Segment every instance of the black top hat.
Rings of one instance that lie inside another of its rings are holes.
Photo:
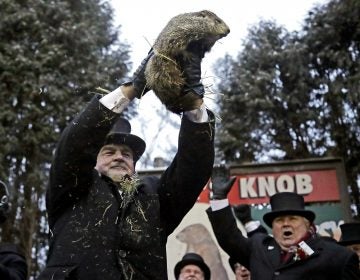
[[[205,277],[205,280],[210,280],[211,273],[209,268],[201,256],[195,253],[188,253],[183,256],[182,260],[177,263],[174,269],[175,279],[178,279],[178,277],[183,267],[190,264],[198,266],[203,272]]]
[[[305,210],[305,205],[303,196],[297,194],[292,192],[282,192],[274,195],[270,197],[270,203],[272,211],[264,214],[263,219],[266,224],[270,227],[272,227],[272,223],[275,218],[279,216],[286,215],[296,215],[304,217],[312,223],[315,218],[315,213],[309,210]]]
[[[340,225],[342,235],[338,243],[345,246],[355,244],[360,244],[360,223],[359,223],[353,222],[355,223],[347,223]]]
[[[104,145],[113,144],[122,144],[130,147],[134,154],[134,161],[136,162],[141,156],[144,153],[146,146],[145,142],[139,137],[130,133],[131,131],[131,126],[128,120],[123,118],[119,118],[110,131],[106,137]]]

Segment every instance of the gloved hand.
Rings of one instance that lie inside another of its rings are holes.
[[[241,204],[233,206],[234,213],[235,215],[244,226],[247,222],[252,221],[251,213],[251,209],[249,205],[245,204]]]
[[[234,178],[231,178],[225,182],[221,184],[217,183],[219,182],[212,181],[212,186],[211,197],[209,197],[213,200],[217,200],[226,199],[228,194],[236,179],[236,177],[232,177]]]
[[[201,82],[201,63],[205,53],[203,46],[197,42],[188,45],[186,54],[180,60],[181,70],[182,68],[185,80],[185,84],[183,90],[184,94],[191,92],[196,94],[199,98],[203,98],[205,91],[203,84]]]
[[[148,92],[150,89],[146,87],[145,70],[147,64],[150,59],[154,54],[154,52],[152,48],[151,48],[147,55],[145,59],[143,59],[140,65],[136,70],[133,75],[133,76],[130,81],[127,81],[122,84],[125,85],[132,85],[134,88],[136,92],[136,96],[139,100],[146,92]]]

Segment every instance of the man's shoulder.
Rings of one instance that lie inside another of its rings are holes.
[[[279,247],[278,243],[276,241],[272,235],[263,233],[258,233],[251,237],[250,239],[255,241],[256,242],[261,242],[262,246],[263,246],[270,250],[274,249],[275,247]]]
[[[316,243],[318,248],[321,248],[322,251],[326,252],[326,254],[332,254],[340,256],[350,256],[355,252],[353,252],[347,248],[339,244],[338,244],[336,240],[331,238],[317,237],[316,239]]]

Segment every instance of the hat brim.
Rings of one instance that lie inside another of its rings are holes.
[[[177,263],[174,269],[175,279],[178,279],[178,277],[180,274],[182,268],[187,265],[195,265],[201,268],[201,269],[204,273],[204,276],[205,280],[210,280],[210,270],[209,268],[204,262],[195,260],[193,259],[184,259],[186,260],[182,260]]]
[[[135,162],[141,157],[145,150],[146,146],[145,142],[141,138],[137,136],[132,134],[122,133],[110,133],[106,138],[104,145],[113,144],[120,144],[128,146],[133,152],[134,156],[134,160]]]
[[[357,244],[360,244],[360,239],[355,239],[351,240],[347,240],[341,241],[343,240],[338,241],[338,244],[345,246]]]
[[[266,213],[263,215],[263,219],[266,225],[267,225],[271,228],[272,227],[272,223],[274,219],[280,216],[289,215],[295,215],[304,217],[312,223],[314,221],[315,217],[315,213],[309,210],[282,210],[278,211],[274,211]]]
[[[230,257],[228,261],[231,268],[234,273],[235,273],[235,264],[240,263],[234,259]]]

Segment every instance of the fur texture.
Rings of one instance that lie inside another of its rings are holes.
[[[177,113],[187,110],[194,109],[192,104],[197,97],[191,94],[182,95],[182,90],[184,86],[185,82],[179,62],[179,58],[188,56],[187,47],[191,44],[202,52],[209,52],[216,41],[225,36],[230,32],[229,28],[224,21],[211,11],[203,10],[204,11],[180,14],[172,18],[158,36],[153,46],[155,54],[151,58],[147,64],[145,71],[145,75],[148,87],[153,90],[162,103],[171,111]]]

